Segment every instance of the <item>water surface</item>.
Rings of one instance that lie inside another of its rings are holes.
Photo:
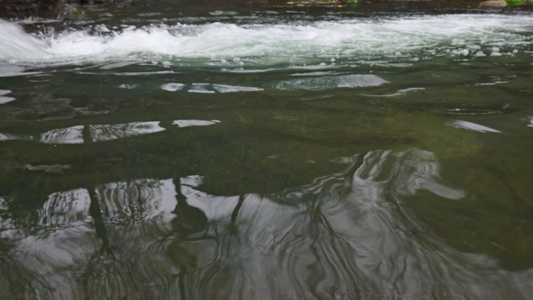
[[[200,11],[134,6],[118,12],[103,11],[90,18],[47,24],[19,25],[0,20],[0,297],[8,299],[528,299],[533,295],[532,150],[533,111],[532,96],[533,15],[526,9],[500,11],[454,10],[393,12],[352,9],[325,10],[204,8]]]

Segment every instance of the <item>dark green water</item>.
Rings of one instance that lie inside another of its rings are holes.
[[[132,6],[117,12],[101,11],[84,20],[21,27],[2,21],[0,27],[0,122],[0,299],[530,299],[533,295],[533,87],[533,14],[524,8],[501,11],[456,10],[424,11],[402,7],[402,12],[361,9],[320,10],[268,9],[176,9]]]

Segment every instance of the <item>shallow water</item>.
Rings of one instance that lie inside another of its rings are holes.
[[[397,12],[355,8],[320,10],[285,8],[173,10],[163,6],[128,7],[116,12],[100,11],[90,18],[59,23],[21,25],[0,21],[0,299],[529,299],[533,293],[533,193],[532,180],[533,113],[533,13],[522,8],[499,11],[458,10],[420,11],[414,7]]]

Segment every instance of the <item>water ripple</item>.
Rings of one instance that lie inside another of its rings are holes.
[[[19,227],[18,238],[6,240],[10,250],[2,251],[0,271],[10,277],[0,277],[1,295],[32,299],[37,295],[43,299],[131,298],[138,299],[302,299],[526,299],[533,289],[527,282],[533,277],[533,269],[516,272],[505,271],[499,268],[496,261],[484,255],[463,253],[453,249],[425,228],[422,222],[403,206],[404,199],[422,193],[421,201],[428,197],[442,201],[459,200],[465,197],[465,192],[448,184],[440,175],[440,163],[432,152],[414,148],[401,151],[377,150],[338,160],[350,164],[345,171],[317,178],[312,183],[270,195],[246,194],[227,197],[201,193],[202,176],[192,176],[176,179],[141,179],[130,181],[105,183],[90,189],[79,189],[51,194],[48,200],[38,212],[38,221],[17,222],[9,212],[9,202],[2,200],[0,229],[4,231]],[[23,283],[12,284],[16,279]]]

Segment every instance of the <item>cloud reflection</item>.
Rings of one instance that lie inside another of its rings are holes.
[[[501,131],[482,125],[475,123],[462,120],[454,120],[452,121],[446,122],[446,125],[457,128],[480,132],[483,133],[491,132],[494,133],[501,133]]]
[[[81,144],[84,142],[83,137],[83,133],[84,125],[78,125],[66,128],[54,129],[41,134],[40,142],[48,144]]]
[[[119,124],[104,124],[92,125],[86,126],[89,130],[90,138],[92,142],[101,142],[136,136],[145,135],[160,132],[167,129],[161,126],[159,121],[149,121],[147,122],[134,122]],[[39,135],[37,139],[40,143],[50,144],[82,144],[87,141],[84,138],[84,131],[86,127],[83,125],[77,125],[69,127],[54,129],[45,132]],[[208,126],[220,123],[220,120],[204,120],[190,119],[188,120],[175,120],[171,123],[179,128],[197,126]],[[17,135],[9,133],[0,133],[0,141],[19,140],[33,140],[36,138],[31,136]]]
[[[512,289],[533,274],[531,269],[520,273],[505,272],[498,268],[495,261],[483,255],[462,253],[451,248],[431,233],[423,231],[423,224],[402,207],[402,199],[426,190],[442,201],[462,199],[466,195],[462,190],[447,186],[440,177],[439,162],[433,153],[418,149],[409,149],[401,152],[375,151],[355,156],[346,172],[320,177],[311,184],[288,190],[279,195],[262,196],[251,194],[240,197],[216,197],[207,195],[190,199],[189,204],[203,208],[211,223],[210,230],[218,242],[187,245],[192,252],[198,253],[200,267],[187,277],[186,283],[196,288],[192,292],[196,299],[213,299],[221,294],[233,299],[276,299],[282,297],[299,300],[304,295],[312,295],[313,299],[500,299],[526,299],[532,288]]]
[[[149,134],[158,132],[166,130],[160,126],[158,121],[152,121],[150,122],[133,122],[121,124],[113,124],[91,125],[90,128],[91,137],[93,142],[106,141],[118,139],[128,137]]]
[[[203,176],[168,179],[142,179],[104,183],[98,186],[53,193],[37,212],[37,218],[17,218],[9,214],[9,203],[0,201],[0,231],[19,229],[17,237],[9,239],[9,250],[2,250],[1,274],[10,274],[0,278],[1,295],[19,295],[21,299],[30,299],[35,292],[45,299],[126,298],[133,294],[140,299],[390,299],[526,299],[533,290],[532,286],[524,285],[533,275],[533,270],[510,272],[500,269],[495,261],[483,255],[463,253],[455,250],[424,229],[423,224],[401,205],[404,199],[420,193],[441,201],[460,200],[466,196],[464,191],[447,185],[440,175],[440,163],[433,153],[414,148],[398,152],[387,150],[373,151],[335,160],[348,166],[345,171],[317,178],[312,183],[269,195],[250,194],[229,196],[211,195],[202,191]]]
[[[42,209],[38,211],[39,217],[38,224],[46,226],[63,226],[78,222],[88,221],[89,214],[90,200],[89,192],[85,189],[77,189],[71,191],[52,193],[44,204]]]
[[[276,89],[283,90],[320,90],[338,88],[350,88],[363,87],[378,86],[389,82],[375,75],[361,74],[357,74],[353,75],[332,76],[320,77],[309,77],[291,80],[282,81],[275,86]]]
[[[22,299],[33,299],[33,294],[39,294],[41,299],[100,299],[115,295],[122,297],[139,287],[146,289],[145,283],[154,284],[158,279],[158,272],[163,272],[168,278],[178,271],[170,262],[169,258],[160,257],[169,241],[164,240],[172,234],[172,221],[175,217],[174,210],[176,206],[176,189],[172,179],[162,180],[140,179],[131,181],[106,183],[89,190],[84,188],[54,193],[49,196],[43,207],[36,212],[37,218],[29,217],[23,221],[14,219],[12,215],[0,212],[0,234],[10,230],[11,235],[0,235],[3,245],[0,250],[2,262],[0,269],[2,274],[12,271],[9,276],[0,277],[1,296],[10,295]],[[0,198],[3,210],[9,210],[9,204]],[[132,274],[131,268],[137,269],[136,274]]]
[[[29,136],[21,136],[8,133],[0,133],[0,141],[16,140],[21,139],[27,139],[31,140],[31,137]]]
[[[16,100],[16,98],[8,96],[4,96],[11,93],[11,90],[4,90],[0,89],[0,104],[3,104]]]

